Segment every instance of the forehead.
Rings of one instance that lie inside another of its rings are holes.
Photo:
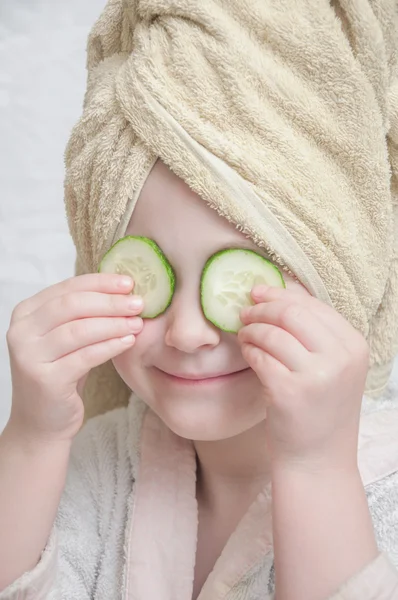
[[[126,232],[127,235],[143,235],[155,240],[167,254],[186,252],[194,252],[206,258],[211,254],[224,247],[230,246],[245,247],[259,251],[256,245],[224,218],[211,208],[183,181],[168,169],[161,161],[157,161],[149,175],[143,187]]]

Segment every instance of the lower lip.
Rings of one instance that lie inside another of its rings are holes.
[[[234,373],[212,378],[193,380],[195,379],[186,379],[174,376],[159,370],[162,375],[171,382],[179,385],[188,386],[193,386],[197,387],[208,386],[230,382],[234,381],[240,376],[247,373],[250,369],[248,368]]]

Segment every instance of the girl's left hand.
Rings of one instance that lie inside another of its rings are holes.
[[[272,464],[305,469],[331,468],[336,469],[357,468],[357,448],[361,405],[369,364],[369,347],[364,337],[332,307],[309,295],[300,294],[290,289],[258,286],[251,292],[256,305],[242,310],[241,318],[244,325],[238,333],[244,358],[256,373],[262,385],[267,412],[266,425],[268,447]]]

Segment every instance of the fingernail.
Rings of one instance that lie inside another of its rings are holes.
[[[143,300],[141,297],[137,296],[133,296],[128,299],[128,305],[130,309],[136,310],[141,309],[143,306]]]
[[[250,307],[248,306],[247,306],[242,309],[240,314],[241,318],[245,319],[248,315],[250,311]]]
[[[270,286],[264,285],[258,285],[253,288],[252,293],[255,296],[260,296],[266,293]]]
[[[135,338],[134,339],[134,335],[128,335],[121,338],[119,339],[124,343],[129,344],[133,342]]]
[[[142,329],[143,325],[143,320],[139,317],[130,317],[132,318],[128,318],[128,321],[130,329],[135,332],[139,332]]]
[[[120,287],[125,288],[131,288],[133,284],[133,279],[127,276],[126,277],[120,278],[118,284]]]

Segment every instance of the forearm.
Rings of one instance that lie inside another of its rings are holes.
[[[70,443],[63,442],[58,444],[53,443],[33,444],[17,437],[8,424],[0,437],[0,592],[25,572],[34,568],[40,559],[41,554],[47,543],[55,518],[65,483],[70,451]]]
[[[323,600],[335,593],[340,586],[374,559],[378,552],[365,492],[358,471],[337,471],[312,473],[280,468],[274,470],[272,477],[273,501],[273,525],[276,584],[276,600]]]

